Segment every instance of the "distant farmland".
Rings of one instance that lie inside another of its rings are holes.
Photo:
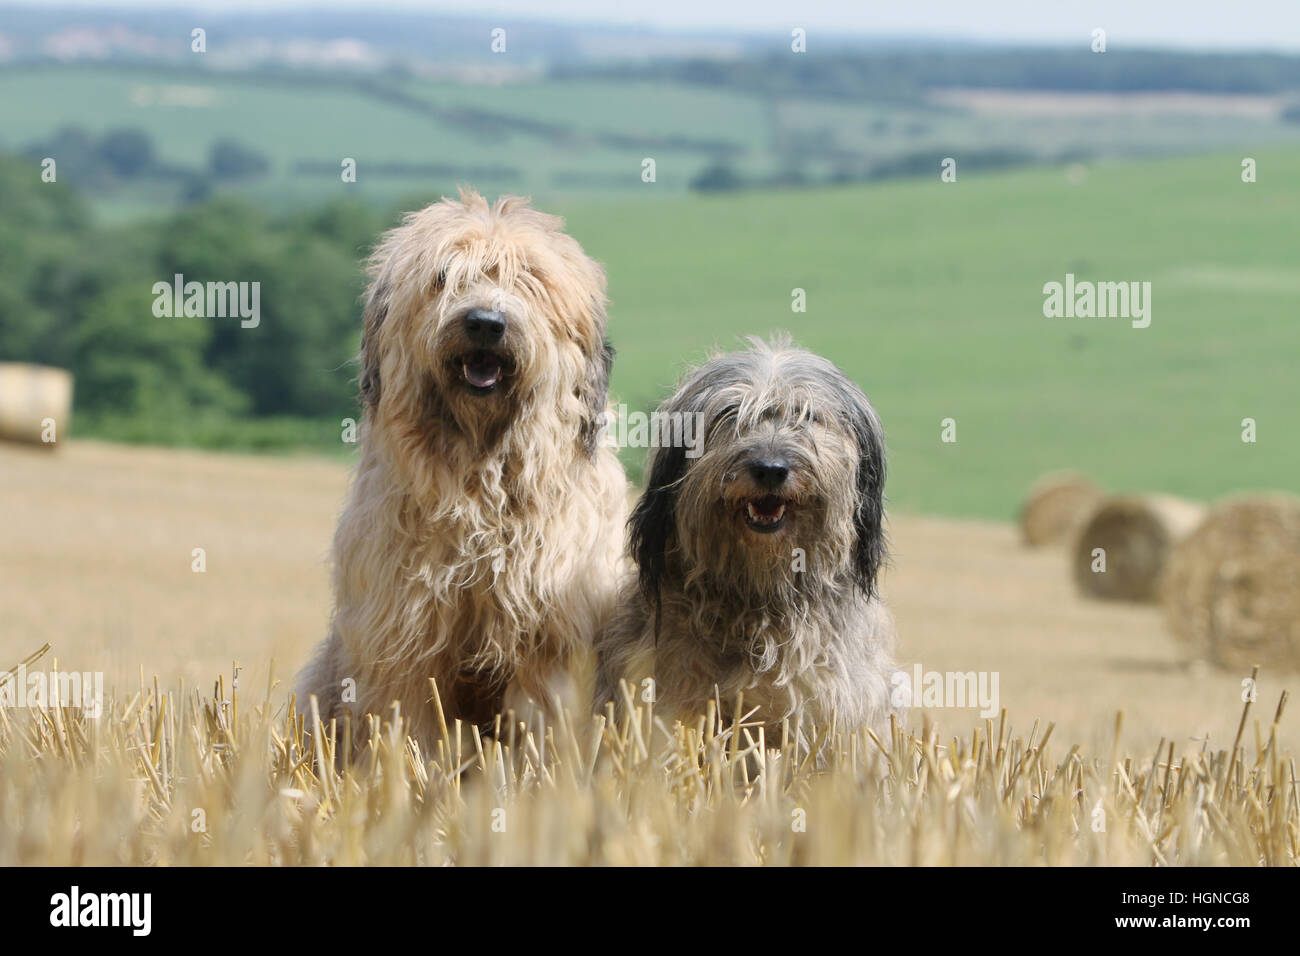
[[[270,172],[240,188],[251,195],[278,203],[318,201],[345,194],[338,170],[343,157],[357,159],[358,179],[346,192],[386,203],[427,187],[429,166],[436,166],[443,182],[472,181],[485,190],[507,189],[541,195],[591,191],[632,192],[641,187],[641,160],[649,155],[658,163],[656,186],[660,191],[684,192],[689,179],[717,157],[738,156],[762,166],[762,112],[758,104],[731,94],[686,88],[662,90],[645,85],[555,81],[516,87],[466,86],[339,76],[232,74],[160,68],[29,68],[0,71],[0,147],[21,150],[71,124],[97,134],[116,127],[138,127],[150,135],[163,162],[201,169],[215,140],[229,137],[268,157]],[[161,202],[170,198],[152,189],[150,195]]]
[[[497,84],[438,81],[398,75],[301,72],[231,72],[159,66],[20,66],[0,70],[0,149],[22,151],[46,141],[61,127],[76,126],[94,135],[125,126],[147,132],[163,164],[202,173],[213,142],[231,139],[267,158],[268,171],[231,187],[280,206],[355,194],[385,205],[426,190],[431,179],[443,189],[467,180],[488,191],[512,190],[554,200],[589,194],[646,198],[642,159],[656,160],[655,194],[681,194],[704,169],[723,162],[747,182],[819,183],[929,170],[931,156],[985,154],[1016,162],[1221,149],[1236,143],[1300,142],[1300,125],[1281,121],[1277,96],[1237,96],[1229,116],[1187,110],[1184,104],[1139,114],[1123,111],[1103,117],[1025,113],[1017,95],[969,100],[971,94],[910,101],[810,97],[804,93],[747,94],[736,87],[612,77],[543,78]],[[101,210],[118,218],[138,215],[181,198],[180,188],[149,179],[94,195]],[[345,190],[338,172],[344,156],[358,161],[358,179]]]

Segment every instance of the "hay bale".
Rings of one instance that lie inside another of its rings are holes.
[[[1215,506],[1198,529],[1173,549],[1159,595],[1171,630],[1193,656],[1225,668],[1243,670],[1256,664],[1282,670],[1300,670],[1300,499],[1283,493],[1234,498]]]
[[[1102,599],[1136,601],[1155,601],[1157,589],[1171,549],[1193,531],[1204,517],[1205,508],[1200,504],[1169,496],[1124,496],[1106,499],[1094,510],[1081,527],[1072,545],[1072,562],[1076,584],[1083,595]],[[1094,571],[1094,550],[1100,548],[1105,552],[1105,572]]]
[[[1030,491],[1022,507],[1019,522],[1024,542],[1031,546],[1062,544],[1070,540],[1073,534],[1104,496],[1102,490],[1084,476],[1069,471],[1046,476],[1038,481]]]
[[[65,438],[69,422],[73,389],[73,377],[70,372],[57,368],[21,363],[0,363],[0,438],[53,448],[58,443],[45,441],[47,419],[53,421],[55,439]]]

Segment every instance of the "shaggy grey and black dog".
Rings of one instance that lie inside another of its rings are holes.
[[[738,696],[776,742],[785,718],[806,742],[810,725],[835,723],[840,730],[885,726],[889,717],[894,631],[892,619],[877,597],[877,578],[887,553],[882,512],[886,454],[880,422],[863,392],[828,360],[779,340],[770,346],[755,340],[750,350],[719,356],[692,372],[659,412],[696,416],[705,437],[701,454],[692,460],[683,447],[659,447],[652,452],[647,488],[628,524],[637,579],[624,586],[616,615],[598,636],[597,706],[618,698],[621,678],[637,684],[638,697],[652,676],[657,714],[691,723],[716,698],[728,720]]]

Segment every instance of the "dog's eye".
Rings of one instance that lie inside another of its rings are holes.
[[[440,289],[446,286],[446,270],[442,269],[438,273],[436,281],[436,287]]]
[[[735,428],[739,410],[739,406],[733,404],[722,409],[711,421],[708,428],[709,434],[713,434],[720,429]]]

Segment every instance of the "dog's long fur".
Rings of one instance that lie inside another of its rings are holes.
[[[768,729],[767,740],[779,741],[783,720],[803,736],[813,723],[836,723],[840,730],[882,726],[889,713],[894,623],[877,596],[877,578],[887,552],[883,526],[884,442],[878,418],[862,391],[829,361],[779,340],[771,347],[755,340],[750,350],[716,357],[690,375],[661,411],[702,415],[704,453],[692,461],[681,448],[658,448],[651,455],[647,487],[630,521],[631,548],[638,578],[624,587],[616,616],[598,638],[597,708],[619,698],[618,681],[626,679],[637,685],[652,674],[656,714],[692,722],[717,694],[728,722],[738,696]],[[746,502],[762,495],[749,465],[775,456],[789,463],[789,477],[779,494],[789,501],[778,529],[759,534],[747,521]]]
[[[626,481],[614,452],[597,442],[612,354],[606,343],[605,275],[554,218],[529,208],[526,200],[505,196],[491,206],[473,191],[414,212],[384,238],[370,259],[362,342],[360,459],[333,545],[335,605],[331,633],[298,681],[299,707],[316,694],[323,717],[388,713],[392,701],[400,701],[409,734],[431,746],[439,731],[428,679],[436,678],[446,716],[483,724],[506,707],[549,703],[565,685],[573,655],[590,644],[595,629],[612,607],[626,506]],[[495,309],[508,322],[498,350],[506,378],[488,394],[474,394],[462,357],[473,352],[464,319],[470,309]]]

